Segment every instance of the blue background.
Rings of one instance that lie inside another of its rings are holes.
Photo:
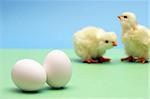
[[[73,48],[73,34],[78,30],[86,26],[92,25],[103,28],[108,31],[114,31],[118,36],[119,48],[123,47],[122,46],[120,38],[121,30],[120,24],[117,18],[118,15],[125,11],[130,11],[134,12],[137,16],[139,23],[148,26],[148,0],[132,0],[134,1],[128,0],[103,0],[92,1],[88,0],[80,1],[70,1],[42,0],[4,0],[0,2],[0,35],[1,39],[0,48]]]

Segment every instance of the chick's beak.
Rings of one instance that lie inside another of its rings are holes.
[[[117,42],[112,42],[113,47],[114,46],[117,46]]]
[[[121,20],[121,16],[117,16],[119,20]]]

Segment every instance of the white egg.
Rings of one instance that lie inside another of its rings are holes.
[[[41,88],[46,81],[46,73],[43,67],[37,62],[33,60],[29,59],[24,59],[19,61],[13,66],[12,73],[12,79],[17,87],[25,91],[36,91]]]
[[[69,81],[71,77],[72,73],[72,71],[71,62],[69,58],[63,51],[59,50],[54,50],[49,53],[48,54],[44,62],[44,67],[46,71],[47,75],[47,84],[52,87],[55,88],[60,88],[65,86]]]

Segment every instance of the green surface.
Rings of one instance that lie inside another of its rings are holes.
[[[46,84],[44,85],[42,90],[36,93],[26,93],[19,91],[13,83],[11,79],[11,69],[13,65],[17,60],[25,58],[28,58],[36,60],[41,63],[42,63],[46,55],[50,50],[45,49],[41,49],[37,50],[37,49],[32,50],[10,49],[4,49],[6,50],[1,49],[0,52],[0,64],[1,68],[0,69],[0,74],[1,78],[0,85],[0,99],[14,99],[21,98],[25,99],[30,98],[35,98],[42,99],[40,98],[57,99],[67,99],[65,98],[74,99],[90,99],[88,98],[95,99],[93,98],[102,99],[148,99],[148,67],[150,64],[142,64],[134,63],[120,62],[120,58],[125,56],[122,49],[113,49],[108,51],[105,56],[110,57],[113,59],[111,63],[97,64],[89,64],[81,63],[76,55],[73,50],[71,50],[61,49],[64,51],[68,54],[71,59],[73,68],[73,75],[71,80],[67,85],[65,89],[59,90],[50,89]]]

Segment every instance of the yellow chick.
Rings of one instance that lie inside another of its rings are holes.
[[[88,63],[97,63],[108,62],[111,60],[108,58],[104,58],[103,56],[107,49],[109,49],[113,47],[113,46],[117,46],[117,37],[115,33],[111,32],[106,32],[102,29],[95,27],[91,26],[87,26],[89,27],[86,27],[78,31],[74,34],[74,46],[76,54],[81,58],[83,62]]]
[[[147,63],[150,56],[150,30],[147,28],[143,26],[138,24],[135,14],[131,12],[126,12],[122,13],[122,15],[118,16],[118,18],[121,24],[122,28],[122,41],[124,45],[126,53],[129,56],[126,58],[122,58],[121,61],[138,62],[143,63]]]

